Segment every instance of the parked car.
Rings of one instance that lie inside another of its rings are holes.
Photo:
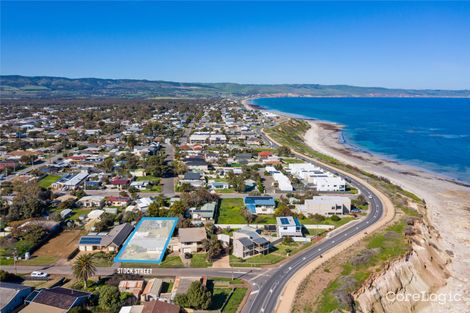
[[[37,271],[33,271],[30,275],[31,277],[40,278],[45,278],[49,276],[49,274],[44,272]]]
[[[185,259],[191,259],[192,258],[192,254],[190,253],[185,253],[184,256]]]

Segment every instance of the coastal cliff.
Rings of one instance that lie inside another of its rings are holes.
[[[412,250],[404,257],[390,263],[381,271],[373,275],[363,283],[362,287],[352,295],[357,305],[357,312],[391,313],[412,312],[419,312],[422,307],[426,305],[426,301],[422,301],[423,297],[421,295],[424,293],[428,294],[433,292],[443,286],[449,274],[445,266],[450,262],[450,257],[442,250],[438,247],[437,242],[439,237],[435,229],[428,227],[425,223],[420,221],[415,223],[414,230],[415,234],[410,238]],[[406,295],[416,295],[420,295],[420,298],[413,298],[404,300]]]

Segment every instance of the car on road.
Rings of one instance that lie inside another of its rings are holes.
[[[38,278],[45,278],[49,276],[49,274],[44,272],[37,271],[33,271],[30,275],[31,277]]]
[[[373,198],[372,195],[369,195],[368,198],[371,199]]]

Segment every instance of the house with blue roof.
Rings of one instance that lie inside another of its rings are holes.
[[[244,203],[246,208],[253,214],[273,214],[275,209],[276,205],[274,197],[270,196],[248,196],[244,198]]]
[[[278,217],[276,218],[277,224],[277,232],[279,237],[298,237],[303,236],[302,231],[302,225],[296,217],[289,216],[286,216],[282,217]]]

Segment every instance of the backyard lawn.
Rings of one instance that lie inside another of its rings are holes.
[[[240,209],[244,207],[243,198],[227,198],[221,200],[219,212],[218,223],[221,224],[244,224],[247,222],[244,218],[240,213]]]
[[[137,177],[136,181],[149,181],[155,183],[159,183],[160,179],[159,177],[151,176],[150,175],[148,176]]]
[[[81,215],[87,215],[92,210],[89,208],[82,208],[84,209],[73,210],[73,215],[69,218],[72,220],[78,220]]]
[[[45,177],[38,182],[39,186],[46,189],[52,184],[61,178],[61,176],[53,175],[49,175]]]

